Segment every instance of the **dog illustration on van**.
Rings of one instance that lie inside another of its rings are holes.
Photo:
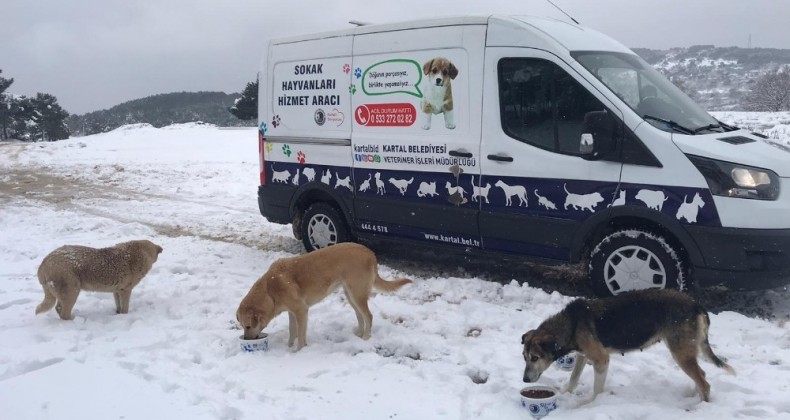
[[[509,185],[505,183],[501,180],[499,180],[494,185],[502,189],[505,195],[506,199],[506,206],[512,206],[512,197],[514,196],[518,197],[519,201],[519,208],[522,204],[526,207],[528,207],[528,200],[525,186],[517,185]]]
[[[351,191],[353,191],[353,187],[350,180],[350,175],[343,178],[340,178],[339,174],[336,171],[335,174],[336,180],[334,188],[336,189],[340,186],[344,187],[350,190]]]
[[[676,216],[678,220],[685,219],[689,223],[696,223],[699,210],[704,207],[705,203],[700,196],[699,193],[695,193],[694,197],[693,197],[691,202],[686,202],[687,196],[684,196],[684,201],[680,206]]]
[[[567,210],[569,206],[576,210],[578,210],[594,212],[597,205],[601,203],[604,199],[601,194],[597,192],[588,194],[580,194],[570,193],[567,189],[567,184],[563,184],[563,187],[567,195],[566,200],[564,205],[564,209]]]
[[[414,181],[414,180],[413,176],[412,178],[408,180],[402,179],[388,178],[390,179],[388,181],[398,189],[402,196],[405,195],[409,185]]]
[[[421,102],[424,120],[422,128],[426,130],[431,129],[431,123],[432,115],[443,114],[446,129],[453,129],[456,127],[453,117],[453,99],[452,94],[451,81],[455,79],[459,72],[455,65],[447,59],[442,57],[436,57],[424,63],[423,68],[423,72],[427,80],[427,88],[424,96]]]

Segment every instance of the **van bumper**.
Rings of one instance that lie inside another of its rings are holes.
[[[287,224],[291,223],[289,203],[293,194],[293,188],[274,185],[262,185],[258,187],[258,204],[261,215],[265,217],[269,222],[281,224]]]
[[[684,227],[697,243],[705,264],[694,266],[694,279],[700,288],[721,288],[731,290],[758,290],[779,287],[790,283],[790,229],[755,229],[689,226]]]

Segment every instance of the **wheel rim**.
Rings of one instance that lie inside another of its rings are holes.
[[[607,287],[613,295],[632,290],[653,289],[661,289],[666,288],[667,276],[666,270],[660,259],[651,251],[643,247],[630,245],[622,247],[614,251],[607,259],[604,266],[604,280]]]
[[[338,234],[335,225],[328,216],[321,214],[312,216],[308,223],[308,235],[310,243],[314,249],[320,249],[337,243]]]

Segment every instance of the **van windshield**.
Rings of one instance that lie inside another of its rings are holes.
[[[625,53],[590,51],[578,51],[570,53],[576,60],[621,99],[641,117],[654,126],[665,131],[692,135],[707,132],[721,132],[725,131],[718,121],[708,114],[683,92],[639,56]]]

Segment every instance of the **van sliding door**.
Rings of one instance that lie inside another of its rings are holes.
[[[451,26],[355,35],[353,50],[352,82],[349,88],[352,95],[352,137],[353,171],[355,184],[354,227],[358,234],[371,234],[460,247],[481,247],[477,219],[480,205],[473,196],[473,184],[480,174],[480,119],[485,25]]]

